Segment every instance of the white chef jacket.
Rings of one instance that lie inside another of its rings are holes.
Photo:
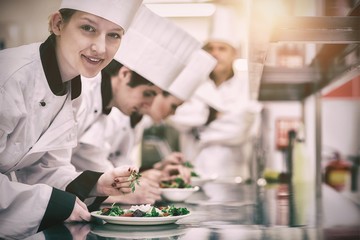
[[[133,164],[127,160],[127,158],[130,148],[129,146],[133,145],[134,137],[133,130],[130,125],[130,120],[129,116],[124,115],[121,111],[114,107],[113,107],[108,115],[103,114],[90,125],[85,132],[83,132],[79,139],[79,145],[74,152],[72,159],[73,164],[79,171],[86,169],[96,171],[103,171],[125,164]]]
[[[186,158],[194,163],[196,172],[203,176],[220,177],[229,177],[238,176],[249,177],[249,166],[242,158],[242,146],[248,139],[254,122],[260,111],[260,106],[256,103],[251,103],[248,99],[248,89],[244,83],[245,80],[235,75],[216,88],[213,80],[209,80],[196,91],[201,92],[203,88],[210,92],[205,93],[212,98],[207,102],[205,98],[198,98],[202,94],[195,93],[191,100],[185,103],[177,109],[176,114],[170,118],[170,122],[180,131],[181,148]],[[221,115],[208,125],[204,126],[208,115],[207,113],[208,105],[215,107],[220,106]],[[215,98],[219,102],[213,102]],[[196,134],[193,133],[195,128]]]
[[[43,44],[37,43],[0,51],[0,169],[1,173],[0,178],[1,197],[0,202],[0,237],[18,239],[34,233],[38,230],[67,219],[71,213],[75,200],[75,195],[68,192],[76,193],[76,188],[73,180],[79,176],[70,162],[71,150],[76,144],[76,126],[71,98],[75,98],[80,95],[81,84],[79,76],[63,85],[59,72],[53,42],[55,37],[51,35]],[[79,197],[83,199],[84,194],[88,194],[100,175],[96,174],[96,178],[89,181],[90,186],[80,189]]]
[[[74,148],[71,161],[78,171],[90,170],[97,171],[105,171],[124,164],[131,164],[131,161],[125,161],[129,149],[128,144],[132,145],[133,135],[130,123],[130,118],[114,107],[110,109],[107,108],[112,98],[112,93],[110,76],[103,72],[92,79],[83,78],[83,90],[81,103],[76,115],[78,123],[78,140],[79,144]],[[121,163],[119,163],[118,158],[122,158]]]
[[[98,117],[102,114],[103,108],[101,92],[101,88],[102,72],[101,72],[92,78],[87,78],[81,75],[82,88],[82,92],[80,98],[76,99],[78,106],[75,106],[74,110],[76,115],[77,129],[78,140],[80,137],[93,122],[95,122]]]

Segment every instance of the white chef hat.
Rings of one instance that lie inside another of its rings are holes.
[[[68,8],[81,11],[90,13],[98,16],[108,20],[115,23],[123,28],[125,32],[126,32],[130,25],[135,15],[143,0],[62,0],[60,7],[60,9]]]
[[[219,42],[223,42],[228,44],[238,50],[240,43],[240,26],[239,24],[240,22],[234,8],[223,6],[217,6],[216,10],[213,16],[209,38],[205,41],[205,45],[210,42],[214,41]]]
[[[210,73],[213,69],[217,63],[216,59],[202,49],[200,49],[193,53],[189,62],[183,70],[171,85],[168,90],[169,93],[182,100],[185,101],[191,97],[200,84],[207,80]]]
[[[194,51],[201,48],[201,43],[169,20],[155,14],[144,5],[142,5],[139,10],[130,28],[123,38],[119,49],[114,58],[116,60],[129,68],[153,83],[163,89],[167,89],[176,77],[182,70],[188,62],[190,57]]]

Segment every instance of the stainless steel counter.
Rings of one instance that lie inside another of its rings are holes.
[[[186,206],[191,212],[190,216],[179,220],[174,224],[170,224],[151,226],[134,226],[107,224],[102,222],[67,224],[54,227],[30,237],[27,239],[178,239],[201,240],[209,239],[214,240],[261,239],[265,240],[280,239],[302,239],[306,240],[319,239],[360,239],[360,207],[327,186],[323,186],[323,198],[320,202],[315,199],[314,187],[308,184],[284,185],[276,185],[261,187],[254,185],[227,183],[208,183],[184,203],[175,203],[175,206]],[[163,202],[155,205],[164,205],[172,203]],[[321,205],[321,209],[316,208]]]

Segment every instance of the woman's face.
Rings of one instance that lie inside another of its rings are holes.
[[[59,12],[52,17],[53,22],[51,26],[54,33],[57,36],[56,41],[56,50],[59,66],[63,81],[67,81],[80,74],[86,77],[93,77],[103,69],[107,65],[110,63],[119,47],[124,30],[116,24],[95,15],[80,11],[76,11],[72,16],[68,22],[64,23]]]
[[[120,111],[126,115],[130,115],[134,112],[140,112],[140,110],[146,108],[150,108],[156,95],[161,92],[160,88],[154,85],[141,85],[134,87],[130,87],[128,84],[131,78],[132,73],[127,67],[122,67],[119,72],[117,76],[112,78],[113,100],[113,106],[117,107]]]
[[[175,114],[177,107],[181,105],[183,101],[176,97],[170,94],[170,95],[165,96],[162,94],[158,94],[155,98],[153,103],[150,109],[149,114],[155,122],[160,122],[170,116],[174,114]]]

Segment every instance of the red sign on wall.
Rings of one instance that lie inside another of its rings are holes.
[[[279,150],[283,150],[287,148],[289,143],[288,134],[289,130],[293,130],[297,131],[302,121],[298,118],[283,117],[277,119],[275,125],[276,123],[276,148]]]

